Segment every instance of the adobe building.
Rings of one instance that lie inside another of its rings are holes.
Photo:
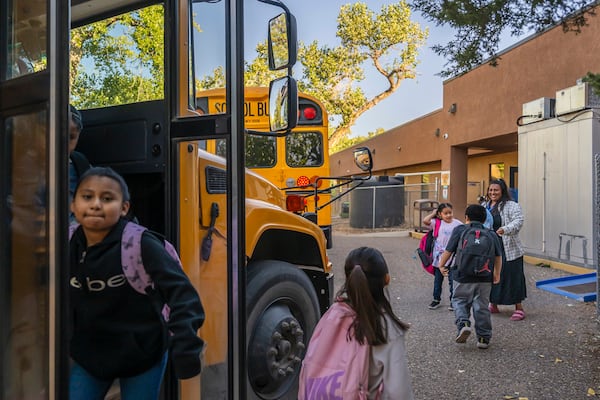
[[[518,191],[519,185],[518,173],[519,165],[517,120],[523,113],[523,104],[545,97],[555,99],[557,91],[574,86],[588,72],[600,72],[600,15],[588,17],[588,26],[583,28],[581,33],[565,32],[559,25],[528,37],[500,53],[498,67],[483,64],[460,76],[446,80],[443,84],[443,104],[442,108],[389,130],[360,144],[371,149],[374,159],[374,175],[393,175],[401,173],[436,171],[429,176],[407,176],[404,183],[421,183],[420,180],[442,179],[442,185],[448,185],[438,200],[452,202],[456,210],[464,210],[467,204],[476,202],[479,195],[485,194],[488,182],[494,178],[504,178],[510,187]],[[331,176],[346,176],[357,171],[353,165],[352,148],[330,155]],[[440,177],[439,171],[449,171],[449,175]]]

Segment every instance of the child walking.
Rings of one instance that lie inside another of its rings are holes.
[[[444,276],[438,267],[439,261],[442,254],[455,227],[462,225],[461,221],[453,217],[453,206],[449,203],[441,203],[434,211],[423,218],[423,224],[430,229],[434,229],[439,220],[440,225],[437,238],[435,239],[433,253],[434,278],[433,299],[428,308],[432,310],[437,309],[440,305]],[[451,301],[453,290],[453,282],[452,275],[448,274],[449,294],[449,298]],[[453,309],[451,303],[447,310],[452,311]],[[448,266],[452,263],[451,259],[447,261]]]
[[[326,323],[328,331],[338,332],[341,325],[348,326],[347,330],[341,333],[344,337],[338,341],[340,334],[328,335],[322,332],[322,337],[313,336],[309,344],[307,354],[326,354],[345,340],[356,341],[361,344],[367,344],[370,348],[368,359],[368,399],[409,400],[414,398],[406,356],[405,341],[405,333],[409,325],[401,321],[394,313],[384,290],[391,280],[386,262],[379,250],[368,247],[361,247],[351,251],[345,261],[344,266],[346,281],[338,293],[336,301],[322,318],[315,331],[319,331],[319,325]],[[337,399],[346,398],[350,393],[344,392],[347,396],[342,396],[343,384],[331,384],[331,389],[327,388],[323,394],[311,384],[305,374],[305,364],[300,376],[300,388],[299,399]],[[348,318],[352,318],[351,322],[343,323]],[[321,380],[323,386],[327,384],[326,380]],[[352,370],[353,365],[347,367]],[[332,314],[338,317],[331,318]]]
[[[128,221],[124,218],[130,207],[128,188],[123,178],[110,168],[94,167],[84,173],[75,191],[71,209],[80,225],[74,232],[70,244],[70,284],[72,334],[70,340],[70,355],[73,361],[70,377],[70,400],[102,400],[115,379],[120,379],[121,399],[158,399],[160,388],[168,356],[172,361],[175,374],[180,379],[190,378],[200,373],[203,342],[196,334],[204,319],[204,312],[198,294],[175,259],[167,253],[163,239],[145,230],[141,238],[141,255],[143,266],[153,283],[146,294],[138,293],[125,277],[121,260],[122,234]],[[168,322],[163,317],[160,310],[165,303],[171,308]]]
[[[452,300],[455,316],[455,321],[458,331],[455,341],[464,344],[471,333],[470,313],[472,308],[477,338],[477,347],[481,349],[487,349],[492,335],[491,315],[488,305],[492,284],[499,282],[502,265],[502,249],[497,235],[483,226],[486,216],[485,206],[477,205],[469,205],[466,210],[466,224],[458,227],[453,232],[445,250],[440,258],[439,267],[443,274],[447,276],[449,269],[445,265],[454,252],[461,252],[466,255],[457,254],[455,265],[451,267],[454,280],[454,290]],[[469,232],[472,236],[466,237]]]

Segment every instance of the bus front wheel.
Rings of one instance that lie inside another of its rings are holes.
[[[294,265],[281,261],[263,260],[248,264],[247,287],[248,387],[248,398],[265,399],[296,399],[298,391],[298,380],[302,359],[310,338],[319,318],[319,304],[313,285],[305,273]]]

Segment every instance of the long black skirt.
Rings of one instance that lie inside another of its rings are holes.
[[[523,265],[523,256],[511,261],[505,261],[502,267],[500,283],[492,285],[492,288],[490,296],[490,302],[494,304],[509,305],[520,303],[527,297],[526,283]]]

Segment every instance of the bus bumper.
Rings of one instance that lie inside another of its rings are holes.
[[[327,281],[327,285],[329,297],[328,302],[328,308],[332,303],[333,305],[334,295],[334,274],[332,273],[328,273],[326,277]]]
[[[321,225],[323,226],[320,226],[325,235],[326,241],[326,247],[327,249],[331,249],[333,245],[332,230],[332,226],[330,225],[325,225],[327,226]]]

